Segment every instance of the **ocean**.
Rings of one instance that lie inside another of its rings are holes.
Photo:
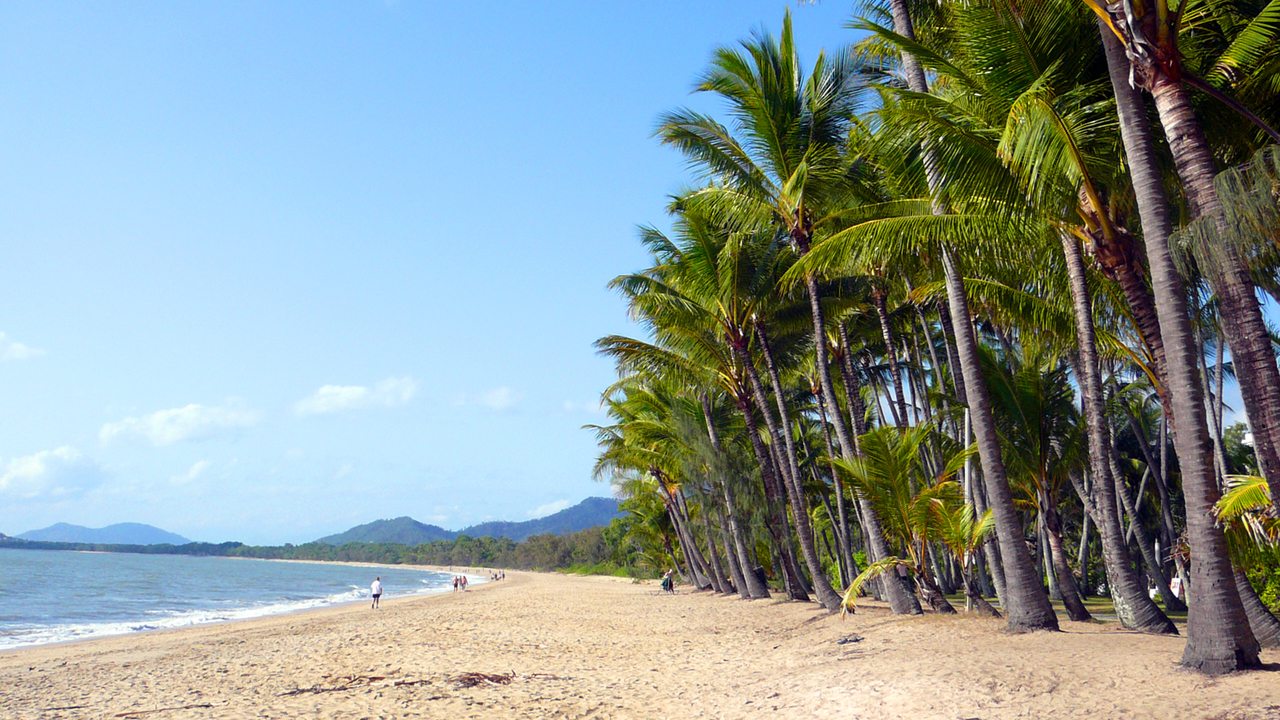
[[[401,567],[375,567],[230,558],[34,550],[0,549],[0,650],[26,646],[242,619],[368,600],[370,583],[379,575],[384,585],[384,599],[451,591],[451,574]]]

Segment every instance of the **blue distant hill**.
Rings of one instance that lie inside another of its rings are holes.
[[[139,523],[119,523],[100,528],[91,528],[65,523],[58,523],[48,527],[19,534],[16,538],[31,541],[81,543],[148,545],[163,544],[183,545],[192,542],[188,539],[153,526]]]
[[[419,522],[409,517],[375,521],[355,527],[345,532],[320,538],[316,542],[337,545],[357,542],[414,545],[444,540],[452,540],[461,535],[472,537],[499,537],[520,541],[537,534],[567,534],[607,524],[622,514],[614,498],[591,497],[574,506],[542,518],[518,522],[493,521],[474,525],[455,532]]]

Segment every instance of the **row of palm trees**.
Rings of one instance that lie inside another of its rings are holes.
[[[1073,621],[1091,619],[1085,600],[1102,577],[1121,625],[1149,633],[1177,633],[1167,613],[1185,608],[1172,586],[1186,587],[1190,598],[1183,664],[1213,674],[1257,666],[1260,643],[1280,645],[1280,625],[1252,588],[1245,571],[1274,560],[1275,517],[1280,501],[1280,374],[1257,292],[1280,295],[1280,151],[1273,145],[1280,108],[1280,0],[1129,0],[1107,7],[1094,0],[889,1],[865,5],[852,25],[866,34],[859,43],[801,66],[788,14],[778,37],[762,34],[716,52],[696,88],[722,100],[724,119],[684,109],[662,115],[657,137],[684,154],[705,183],[670,200],[670,230],[643,229],[650,266],[612,281],[648,335],[602,337],[597,347],[618,362],[619,380],[603,393],[612,422],[595,427],[602,448],[597,472],[614,480],[659,549],[697,586],[759,599],[775,590],[839,611],[869,591],[898,613],[955,612],[946,595],[961,591],[972,609],[1005,615],[1010,631],[1057,630],[1056,599]],[[1237,379],[1251,426],[1258,481],[1234,480],[1254,458],[1227,445],[1223,392],[1227,376]],[[1221,510],[1216,508],[1228,483],[1238,483]]]

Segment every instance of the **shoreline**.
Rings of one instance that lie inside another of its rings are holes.
[[[311,607],[295,607],[266,612],[262,614],[200,621],[169,627],[154,627],[116,632],[105,632],[84,637],[32,643],[10,647],[0,647],[0,658],[36,649],[91,643],[112,639],[172,633],[216,626],[231,625],[339,609],[348,609],[368,603],[369,597],[361,597],[326,603]],[[403,563],[395,564],[274,558],[260,558],[229,556],[191,556],[253,561],[329,565],[352,567],[417,571],[447,575],[465,575],[474,582],[469,584],[468,590],[494,584],[483,569],[469,566],[463,569]],[[383,603],[416,599],[426,599],[453,593],[449,587],[427,588],[423,591],[387,597]],[[118,554],[111,551],[64,550],[52,552],[67,552],[97,554]],[[145,624],[148,618],[115,621],[121,624],[137,623]],[[251,605],[226,611],[233,612],[252,610]],[[150,619],[156,622],[164,622],[164,617]],[[161,554],[169,557],[184,556],[181,554]],[[309,599],[321,602],[323,597]],[[36,552],[50,552],[42,549]]]
[[[471,592],[389,600],[382,610],[343,606],[236,622],[30,648],[0,656],[0,708],[21,718],[111,718],[146,712],[167,718],[464,717],[488,718],[683,717],[810,717],[1017,718],[1067,715],[1138,718],[1280,719],[1280,649],[1263,650],[1267,670],[1210,678],[1177,667],[1185,639],[1125,633],[1113,623],[1063,623],[1063,632],[1009,635],[998,621],[968,616],[896,617],[872,601],[844,620],[813,605],[776,599],[752,601],[684,590],[667,596],[653,582],[511,571],[505,582],[489,583]]]

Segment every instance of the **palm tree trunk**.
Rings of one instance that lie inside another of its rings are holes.
[[[734,590],[743,599],[751,599],[751,595],[747,584],[745,575],[734,537],[720,503],[716,503],[715,507],[720,531],[722,548],[725,555]]]
[[[1248,620],[1250,628],[1261,647],[1275,648],[1280,646],[1280,621],[1267,608],[1261,601],[1243,571],[1234,567],[1233,572],[1235,584],[1241,597]]]
[[[1025,530],[1014,506],[996,430],[989,392],[981,372],[977,342],[961,278],[948,249],[943,247],[942,257],[952,321],[957,333],[957,345],[987,497],[995,518],[996,533],[1005,577],[1005,610],[1009,631],[1058,630],[1057,619],[1041,581],[1036,572],[1025,542]],[[895,7],[903,0],[894,0]]]
[[[1225,540],[1212,510],[1217,495],[1201,396],[1194,366],[1194,346],[1187,309],[1184,284],[1174,265],[1167,244],[1172,229],[1167,199],[1164,195],[1152,137],[1140,98],[1127,83],[1130,65],[1118,40],[1100,23],[1111,82],[1117,101],[1122,139],[1133,182],[1143,228],[1148,261],[1168,367],[1175,445],[1182,473],[1187,519],[1187,532],[1196,556],[1190,580],[1198,595],[1188,614],[1188,640],[1181,663],[1211,674],[1224,673],[1258,665],[1258,644],[1249,630],[1226,550]]]
[[[815,277],[809,275],[806,280],[812,320],[817,369],[823,395],[829,407],[836,408],[834,388],[830,373],[824,316],[820,304],[820,296]],[[859,496],[858,502],[862,517],[864,538],[871,555],[877,560],[891,556],[877,512],[865,498]],[[901,581],[883,583],[884,592],[894,614],[918,614],[922,612],[918,602]],[[844,459],[852,460],[857,457],[847,427],[841,414],[835,411],[832,416],[834,428]]]
[[[1274,507],[1280,511],[1280,373],[1249,270],[1229,236],[1233,231],[1226,227],[1226,218],[1214,183],[1215,167],[1213,158],[1191,103],[1189,90],[1178,78],[1161,75],[1153,79],[1151,91],[1192,215],[1216,224],[1218,239],[1209,250],[1212,257],[1200,263],[1211,283],[1219,300],[1223,334],[1230,346],[1245,408],[1254,429],[1255,449],[1263,475],[1271,489]]]
[[[1173,548],[1178,538],[1173,521],[1171,503],[1165,473],[1162,447],[1161,458],[1158,460],[1152,456],[1146,436],[1131,414],[1128,419],[1129,428],[1135,437],[1149,469],[1156,480],[1156,486],[1161,502],[1161,539],[1164,547]],[[1185,611],[1187,607],[1183,600],[1175,595],[1167,595],[1165,599],[1165,607],[1172,611]],[[1168,578],[1168,563],[1161,563],[1162,573]],[[1163,429],[1161,429],[1161,442],[1163,443]]]
[[[841,570],[841,586],[847,588],[857,574],[852,556],[852,543],[849,533],[848,513],[844,500],[844,486],[833,466],[831,471],[835,493],[837,539],[838,553]],[[834,449],[832,445],[825,399],[820,392],[816,395],[822,425],[825,449],[828,458],[835,458]]]
[[[781,569],[788,594],[793,600],[808,601],[808,597],[799,578],[793,575],[794,563],[790,561],[789,527],[783,507],[784,503],[784,492],[776,475],[774,464],[760,437],[759,427],[749,398],[742,398],[740,402],[740,409],[743,415],[747,434],[761,471],[766,496],[767,516],[770,521],[765,523],[777,551],[782,558]]]
[[[884,290],[872,289],[871,297],[876,310],[885,347],[889,369],[892,377],[892,385],[894,393],[894,417],[898,427],[903,427],[909,422],[908,418],[901,372],[898,362],[898,352],[893,331],[890,324]]]
[[[1090,533],[1092,520],[1090,515],[1087,511],[1082,513],[1080,546],[1078,552],[1078,564],[1080,568],[1081,581],[1079,588],[1082,598],[1087,599],[1092,593],[1092,589],[1089,585],[1089,555]]]
[[[1051,566],[1058,583],[1064,605],[1071,620],[1078,622],[1086,622],[1092,620],[1092,616],[1084,605],[1064,551],[1061,530],[1061,522],[1051,497],[1046,499],[1045,507],[1041,508],[1049,551]]]
[[[735,583],[741,596],[745,599],[759,599],[768,598],[770,594],[766,586],[758,580],[754,570],[756,565],[748,548],[748,544],[737,518],[737,505],[730,479],[722,476],[720,480],[726,518],[727,532],[732,541],[732,546],[725,549],[732,556],[736,558],[742,578],[735,577]],[[714,422],[710,399],[707,394],[702,393],[700,400],[709,439],[718,458],[724,458],[724,450]]]
[[[1005,608],[1009,630],[1016,632],[1058,629],[1057,618],[1034,568],[1025,543],[1025,530],[1014,507],[996,432],[989,394],[979,365],[978,348],[962,280],[948,247],[942,247],[942,259],[951,321],[955,331],[961,372],[972,417],[988,499],[993,511],[1005,578]],[[911,53],[902,53],[902,66],[911,90],[922,93],[929,92],[922,68]],[[890,0],[894,30],[906,38],[915,39],[906,0]],[[938,175],[936,161],[926,145],[924,149],[926,172],[931,193],[937,199],[943,179]],[[944,214],[945,208],[935,199],[934,214]]]
[[[1127,484],[1116,459],[1118,450],[1113,450],[1110,459],[1111,471],[1115,481],[1116,492],[1124,511],[1130,518],[1129,530],[1134,534],[1147,577],[1162,598],[1166,598],[1166,607],[1169,607],[1167,598],[1171,597],[1172,593],[1168,578],[1155,552],[1154,545],[1143,524],[1128,490]]]
[[[709,502],[704,498],[701,508],[701,514],[710,557],[709,564],[711,572],[711,578],[716,591],[722,594],[729,594],[734,592],[726,577],[716,541],[716,537],[710,519],[710,513],[708,507]]]
[[[838,611],[842,603],[841,596],[835,592],[823,568],[815,546],[810,515],[810,505],[801,485],[795,449],[790,430],[792,426],[779,375],[764,327],[757,325],[756,330],[777,405],[781,427],[774,427],[776,437],[781,436],[788,456],[790,481],[787,486],[791,501],[798,539],[819,603],[832,612]],[[757,393],[761,392],[758,375],[753,365],[748,364],[747,370]],[[761,410],[767,423],[772,423],[773,419],[766,402]]]

